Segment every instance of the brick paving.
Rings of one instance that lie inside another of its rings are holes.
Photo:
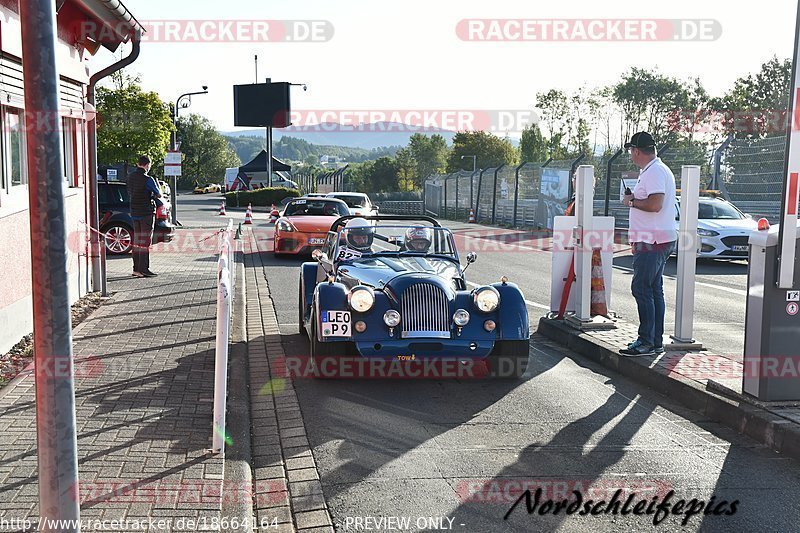
[[[216,306],[216,258],[207,255],[152,253],[151,268],[161,276],[144,280],[130,277],[131,258],[111,258],[108,262],[110,300],[74,330],[74,350],[76,361],[76,400],[82,519],[127,520],[162,518],[174,521],[160,531],[218,530],[223,486],[223,458],[206,453],[211,444]],[[0,519],[38,519],[38,497],[34,391],[34,378],[29,369],[0,393]],[[249,487],[240,492],[225,486],[224,494],[249,494]],[[191,519],[195,520],[194,527],[186,527]],[[183,519],[182,529],[175,521]]]
[[[636,360],[651,367],[655,371],[678,380],[687,380],[694,381],[705,387],[709,379],[721,384],[736,392],[741,393],[743,366],[740,355],[738,358],[721,355],[705,350],[692,352],[679,350],[675,351],[669,350],[660,355],[638,357]],[[625,347],[637,337],[638,324],[617,320],[617,329],[590,331],[585,333],[588,338],[606,344],[615,352]],[[665,334],[665,347],[672,341]]]
[[[285,374],[284,353],[278,323],[265,274],[258,243],[249,229],[245,233],[245,257],[247,292],[247,329],[249,352],[253,459],[253,478],[256,492],[255,507],[258,524],[276,522],[281,529],[269,528],[264,531],[334,533],[315,462],[307,437],[300,408],[292,381],[281,376]]]

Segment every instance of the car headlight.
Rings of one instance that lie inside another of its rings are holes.
[[[711,237],[720,235],[719,232],[712,230],[700,228],[697,229],[697,234],[701,236],[706,236]]]
[[[463,309],[459,309],[454,313],[453,320],[456,326],[461,327],[467,325],[470,319],[469,312]]]
[[[285,219],[281,219],[277,221],[276,226],[277,230],[283,232],[292,232],[296,230],[289,221]]]
[[[500,296],[498,291],[494,287],[486,286],[475,290],[473,294],[473,300],[476,307],[482,312],[488,313],[496,310],[500,302]]]
[[[348,303],[351,309],[354,311],[363,313],[369,311],[373,306],[375,302],[375,298],[373,292],[370,288],[362,286],[352,288],[348,296]]]
[[[397,327],[399,324],[401,319],[400,314],[396,310],[390,309],[384,315],[383,319],[385,324],[389,327]]]

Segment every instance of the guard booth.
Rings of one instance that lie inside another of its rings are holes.
[[[774,225],[767,230],[755,232],[749,238],[750,245],[747,305],[745,330],[743,392],[753,396],[762,401],[781,401],[800,400],[800,343],[797,338],[800,327],[800,285],[797,273],[800,269],[800,255],[794,255],[794,279],[790,288],[779,288],[778,279],[779,271],[775,268],[779,255],[779,226]]]

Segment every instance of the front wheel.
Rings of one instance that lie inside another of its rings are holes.
[[[314,377],[320,379],[334,378],[339,376],[339,364],[342,359],[350,354],[352,343],[344,341],[332,342],[322,342],[318,339],[317,324],[317,318],[313,301],[310,319],[310,354],[315,368]]]
[[[497,341],[493,350],[488,359],[490,366],[489,378],[507,378],[516,379],[521,377],[525,372],[527,368],[529,355],[529,340],[508,340],[504,341]]]
[[[304,285],[302,276],[301,274],[299,286],[298,305],[298,322],[300,333],[303,336],[307,335],[304,322],[305,311],[304,298],[303,299]]]

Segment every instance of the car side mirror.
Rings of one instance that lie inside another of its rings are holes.
[[[749,219],[753,219],[753,216],[751,214],[747,213],[743,215],[745,216],[745,218]]]
[[[462,273],[466,271],[469,266],[477,260],[477,253],[475,252],[469,252],[466,257],[466,264],[464,268],[462,269]]]
[[[315,249],[312,253],[312,259],[313,259],[318,262],[327,261],[327,255],[323,251],[319,249]]]
[[[374,206],[373,207],[376,212],[379,211],[379,206],[376,205]]]

